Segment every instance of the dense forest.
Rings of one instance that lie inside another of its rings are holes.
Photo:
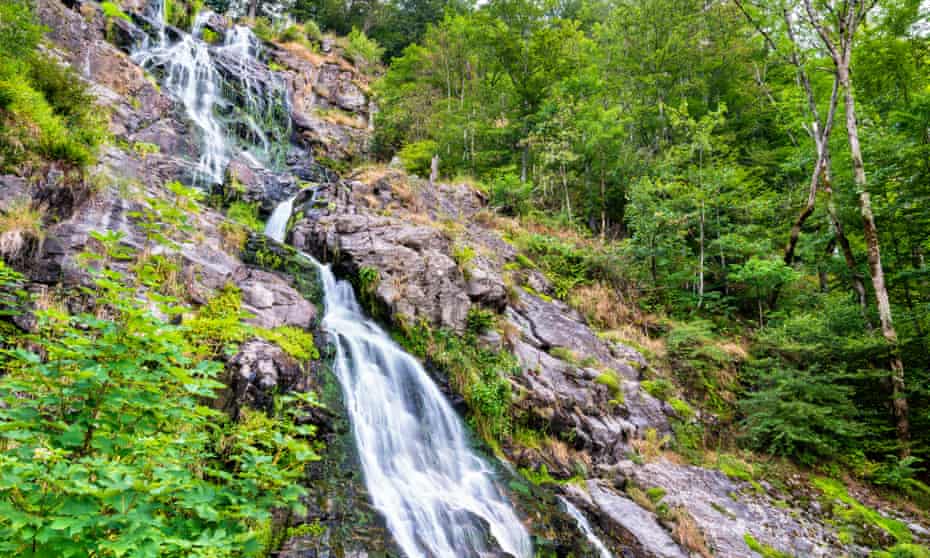
[[[927,198],[930,181],[930,101],[927,78],[930,43],[920,26],[927,18],[918,2],[717,2],[654,0],[638,2],[493,2],[466,12],[454,6],[391,62],[377,89],[382,106],[375,139],[380,157],[399,155],[409,170],[427,175],[434,155],[443,175],[470,175],[485,184],[496,207],[578,235],[577,240],[538,237],[534,248],[558,278],[568,300],[609,307],[591,309],[601,321],[618,322],[629,312],[642,328],[667,332],[674,352],[671,370],[696,402],[725,422],[740,444],[812,464],[826,459],[859,468],[879,482],[904,482],[928,456],[927,415]],[[718,349],[728,341],[745,349],[745,355]]]
[[[206,7],[237,15],[270,45],[298,44],[311,59],[332,39],[374,101],[369,152],[348,158],[316,157],[342,176],[394,167],[429,182],[465,183],[488,201],[489,221],[520,254],[513,270],[538,270],[553,286],[550,295],[522,288],[539,299],[561,301],[581,313],[599,337],[633,346],[651,363],[642,388],[678,414],[669,438],[655,442],[695,465],[721,467],[706,455],[738,455],[727,474],[741,478],[743,468],[847,479],[915,511],[930,509],[930,133],[930,11],[921,0],[489,0],[205,0]],[[321,358],[310,333],[295,328],[242,326],[240,293],[229,287],[198,307],[176,309],[186,297],[163,286],[181,273],[157,252],[191,234],[185,215],[211,203],[237,223],[224,232],[240,248],[261,226],[259,205],[170,181],[169,198],[149,214],[144,260],[122,274],[106,268],[130,260],[116,235],[97,234],[98,253],[83,255],[94,283],[80,285],[105,311],[70,315],[66,304],[51,303],[27,336],[3,321],[0,395],[0,516],[0,550],[17,553],[47,536],[66,555],[82,555],[85,539],[100,541],[98,556],[125,556],[131,546],[158,555],[262,554],[284,538],[272,529],[272,507],[307,513],[295,480],[321,450],[314,427],[296,424],[299,408],[319,405],[309,393],[281,398],[269,416],[245,411],[241,421],[202,404],[222,391],[221,364],[241,342],[257,337],[280,345],[302,364]],[[0,172],[26,177],[61,168],[63,185],[99,187],[95,166],[107,145],[128,146],[112,137],[86,83],[50,53],[29,0],[0,0]],[[471,424],[494,452],[528,435],[511,405],[510,387],[484,379],[483,368],[514,367],[510,354],[485,356],[474,337],[443,341],[450,368],[465,367],[494,394],[464,395]],[[53,208],[24,204],[5,209],[0,219],[0,302],[4,318],[16,315],[30,296],[23,288],[24,252],[41,250],[45,227],[58,220]],[[114,506],[112,486],[147,502],[109,527],[90,520],[45,527],[62,507]],[[190,29],[202,3],[168,0],[168,23]],[[109,35],[115,20],[132,21],[127,3],[102,3]],[[428,342],[419,346],[409,333],[399,341],[424,360],[443,361]],[[143,288],[158,289],[158,320],[148,304],[127,294]],[[483,331],[498,319],[475,310],[467,327]],[[80,493],[100,470],[108,471],[109,488]],[[924,548],[902,543],[898,556],[926,556]],[[141,158],[155,146],[131,143]],[[134,535],[107,543],[113,529]],[[155,516],[160,526],[137,529]],[[459,265],[475,255],[458,251]]]

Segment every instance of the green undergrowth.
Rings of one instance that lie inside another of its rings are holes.
[[[782,552],[767,545],[765,545],[756,540],[748,531],[744,536],[744,540],[751,550],[759,554],[764,558],[794,558],[792,555]]]
[[[300,480],[308,463],[318,458],[313,426],[299,426],[296,420],[307,406],[316,404],[311,394],[279,395],[269,413],[245,410],[237,422],[211,406],[225,385],[218,381],[224,366],[210,357],[227,351],[230,338],[220,327],[239,310],[238,293],[226,288],[196,313],[195,319],[178,324],[161,321],[150,312],[147,302],[135,296],[134,280],[110,268],[125,252],[114,243],[101,243],[103,252],[83,260],[95,265],[86,269],[97,279],[83,293],[95,300],[97,313],[70,314],[63,305],[46,303],[37,313],[39,330],[30,335],[4,327],[0,391],[0,554],[14,556],[189,556],[209,558],[268,555],[265,533],[285,528],[271,514],[274,507],[304,514]],[[0,264],[0,298],[7,318],[24,297],[19,277]],[[159,304],[174,304],[167,296]]]
[[[9,0],[0,4],[0,171],[21,174],[52,160],[80,170],[95,161],[98,147],[107,137],[105,111],[98,107],[88,88],[72,70],[38,48],[44,29],[38,22],[31,3],[24,0]]]
[[[842,530],[853,535],[858,534],[860,525],[876,527],[891,537],[899,543],[908,544],[912,542],[913,535],[905,523],[884,516],[875,510],[864,505],[850,495],[845,485],[837,480],[821,477],[814,477],[810,483],[823,493],[825,503],[829,505],[835,518],[840,524]],[[873,547],[875,541],[862,541]]]

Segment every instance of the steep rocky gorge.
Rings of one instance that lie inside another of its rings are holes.
[[[230,283],[239,288],[251,322],[266,328],[289,325],[314,331],[320,340],[323,298],[317,270],[295,253],[294,247],[332,265],[338,275],[353,279],[372,315],[401,332],[418,326],[465,335],[477,310],[493,321],[476,336],[483,349],[514,355],[519,366],[506,379],[513,393],[512,412],[518,427],[540,433],[541,443],[527,444],[506,435],[498,450],[515,468],[551,475],[539,488],[502,464],[496,474],[508,483],[514,505],[535,538],[537,552],[548,556],[597,556],[599,552],[559,504],[556,495],[566,498],[590,520],[594,534],[617,556],[655,557],[776,555],[811,556],[867,555],[868,551],[843,542],[827,514],[807,494],[681,463],[661,450],[674,425],[692,419],[642,388],[651,363],[634,347],[598,336],[580,313],[556,298],[553,284],[507,239],[508,222],[489,209],[485,194],[467,183],[431,183],[395,168],[366,166],[340,177],[324,163],[364,161],[375,107],[361,73],[334,52],[313,53],[292,44],[264,44],[258,58],[220,47],[208,49],[230,104],[216,109],[238,148],[227,154],[220,185],[203,181],[201,133],[180,100],[159,84],[165,70],[156,63],[144,69],[129,56],[152,35],[151,11],[142,2],[123,3],[131,18],[108,17],[91,1],[37,0],[37,7],[56,54],[91,84],[102,108],[109,110],[112,144],[105,148],[88,184],[65,184],[60,171],[50,168],[37,183],[15,176],[0,176],[0,210],[25,197],[47,206],[51,217],[45,240],[26,251],[14,262],[27,276],[32,290],[55,293],[74,305],[92,305],[77,292],[89,279],[77,256],[98,240],[94,233],[117,233],[121,245],[175,259],[186,302],[195,308]],[[309,468],[306,481],[311,490],[307,516],[286,519],[294,528],[278,556],[398,556],[400,551],[369,501],[338,384],[331,371],[332,347],[312,364],[302,366],[272,342],[255,339],[242,344],[226,361],[229,390],[220,404],[233,415],[244,405],[263,408],[281,391],[317,391],[327,406],[306,419],[318,425],[327,448],[323,460]],[[170,235],[171,245],[153,244],[142,216],[154,206],[180,206],[177,194],[164,187],[173,180],[202,186],[220,203],[185,214]],[[246,241],[220,210],[228,198],[256,204],[263,216],[296,195],[284,246],[251,231]],[[440,362],[425,363],[463,413],[470,411]],[[234,24],[215,14],[204,22],[222,41]],[[633,494],[659,495],[650,502]],[[914,524],[917,538],[927,533]]]

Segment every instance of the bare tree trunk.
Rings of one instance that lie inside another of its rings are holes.
[[[434,185],[438,179],[439,175],[439,165],[440,159],[437,153],[433,157],[431,161],[431,169],[430,173],[429,182],[430,186]]]
[[[882,265],[877,227],[874,218],[859,138],[854,96],[850,73],[850,65],[854,39],[857,28],[877,2],[876,0],[847,0],[841,4],[842,8],[837,11],[830,10],[829,16],[836,19],[836,29],[830,30],[815,9],[811,0],[803,0],[808,20],[815,30],[834,62],[837,77],[843,90],[848,143],[856,187],[859,192],[859,202],[867,248],[867,259],[877,306],[882,333],[889,346],[892,390],[892,405],[902,457],[909,455],[909,423],[904,366],[901,357]]]
[[[699,253],[699,269],[698,292],[698,308],[702,306],[704,294],[704,273],[705,251],[704,247],[705,241],[705,206],[703,198],[701,201],[699,242],[700,246]]]
[[[878,232],[874,217],[859,139],[854,97],[849,70],[851,46],[850,40],[841,57],[837,59],[837,69],[844,92],[847,134],[856,187],[859,191],[860,211],[862,216],[867,250],[867,259],[878,309],[881,331],[891,350],[890,362],[892,390],[892,404],[895,417],[897,434],[902,446],[902,455],[909,455],[909,424],[904,367],[901,357],[882,265]]]

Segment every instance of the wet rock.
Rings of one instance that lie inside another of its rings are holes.
[[[15,204],[32,198],[32,188],[27,180],[24,178],[12,175],[0,175],[0,211],[6,211]]]
[[[271,213],[278,204],[293,195],[299,188],[296,178],[292,175],[274,172],[267,169],[253,158],[246,154],[241,154],[231,160],[226,169],[225,188],[227,197],[234,197],[249,203],[259,202],[262,213],[267,214]]]
[[[326,186],[319,191],[321,209],[312,217],[295,224],[292,235],[294,245],[326,261],[334,254],[339,254],[338,265],[355,277],[363,267],[378,270],[378,279],[371,286],[371,295],[395,317],[422,318],[441,327],[463,330],[471,302],[466,292],[465,280],[455,261],[450,257],[451,247],[443,232],[431,226],[417,226],[395,218],[378,216],[356,211],[353,195],[364,195],[352,189],[365,190],[360,183],[341,183]]]
[[[281,348],[265,340],[253,339],[242,344],[238,353],[227,363],[228,391],[217,404],[234,418],[238,418],[242,408],[246,406],[267,411],[272,410],[275,395],[289,392],[298,385],[303,375],[302,369],[295,359],[286,354]]]
[[[591,499],[586,498],[577,490],[573,491],[573,498],[580,507],[595,509],[598,522],[601,528],[619,540],[636,549],[637,555],[649,558],[688,558],[688,554],[676,543],[658,521],[655,514],[640,507],[628,498],[604,486],[596,480],[588,480],[587,487]]]

